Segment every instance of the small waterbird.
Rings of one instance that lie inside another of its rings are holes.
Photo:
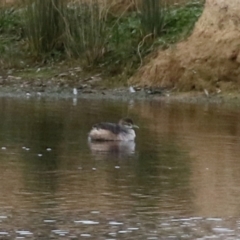
[[[89,139],[95,141],[132,141],[134,140],[136,136],[135,132],[133,128],[140,128],[136,125],[134,125],[132,119],[128,118],[123,118],[125,119],[121,119],[118,123],[114,123],[104,122],[96,124],[92,127],[92,129],[89,133]]]

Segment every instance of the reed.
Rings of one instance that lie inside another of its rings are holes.
[[[106,8],[102,8],[97,0],[84,1],[82,0],[71,2],[64,0],[25,0],[27,1],[25,26],[30,49],[30,50],[38,55],[45,54],[51,54],[56,53],[65,54],[70,57],[81,57],[81,59],[89,65],[91,65],[98,61],[104,54],[104,46],[106,42]]]
[[[57,46],[64,31],[64,23],[62,17],[63,9],[65,5],[65,0],[26,0],[25,17],[25,30],[27,37],[30,50],[38,55],[50,53],[55,50]]]
[[[94,0],[86,1],[80,0],[73,4],[69,5],[66,14],[67,30],[65,34],[66,40],[66,48],[68,55],[80,57],[83,56],[87,64],[91,65],[99,61],[103,56],[105,52],[105,48],[107,41],[107,9],[101,6],[98,0]]]
[[[160,36],[163,32],[165,15],[166,15],[166,5],[163,0],[141,0],[140,11],[140,15],[141,23],[144,35],[150,34],[154,37]]]

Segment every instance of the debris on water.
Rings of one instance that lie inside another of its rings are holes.
[[[190,217],[190,220],[202,220],[204,218],[202,217]]]
[[[93,171],[97,170],[95,169],[97,168],[92,168]]]
[[[221,89],[217,88],[216,90],[217,94],[221,93]]]
[[[118,233],[122,234],[131,232],[132,231],[123,230],[119,230]]]
[[[76,95],[78,94],[77,88],[73,88],[73,94]]]
[[[109,225],[123,225],[123,223],[121,222],[111,221],[110,220]]]
[[[28,151],[30,150],[30,148],[23,146],[22,149]]]
[[[219,227],[220,228],[217,227],[215,228],[212,229],[212,230],[217,233],[230,233],[235,231],[227,228],[223,228]]]
[[[64,236],[70,232],[63,230],[52,230],[52,232],[58,235],[63,236]]]
[[[28,91],[26,94],[27,97],[30,97],[31,95]]]
[[[207,97],[209,97],[209,93],[207,89],[204,89],[204,92]]]
[[[101,212],[99,211],[92,211],[89,213],[95,214],[99,214]]]
[[[79,170],[82,170],[82,167],[78,167]]]
[[[21,235],[30,235],[34,234],[28,231],[22,230],[24,231],[17,231],[15,232]]]
[[[81,223],[87,225],[95,225],[99,224],[99,222],[88,220],[81,220],[79,221],[74,221],[74,223]]]
[[[220,218],[206,218],[206,220],[211,221],[222,221],[224,219]]]
[[[37,92],[37,95],[40,96],[43,94],[41,92]]]
[[[38,157],[42,157],[44,155],[42,154],[38,154]]]
[[[84,237],[91,237],[91,234],[82,234],[79,236]]]
[[[48,223],[52,223],[57,221],[55,220],[44,220],[43,222]]]
[[[0,235],[8,235],[10,233],[6,232],[0,232]]]
[[[5,150],[6,150],[6,147],[3,147],[0,149]]]
[[[115,166],[115,169],[119,169],[121,167],[119,166]]]
[[[115,236],[118,235],[114,232],[111,232],[107,234],[111,236]]]
[[[52,149],[50,148],[46,148],[46,151],[52,151]]]
[[[22,148],[23,150],[27,150],[28,149],[29,151],[29,148],[28,148],[24,146]]]
[[[130,93],[135,93],[136,92],[134,88],[131,86],[129,88]]]
[[[139,230],[139,228],[133,227],[129,227],[128,230],[130,231],[134,231]]]

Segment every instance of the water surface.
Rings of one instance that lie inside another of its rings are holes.
[[[24,99],[0,98],[0,239],[26,238],[31,239],[232,239],[240,239],[240,111],[236,108],[228,108],[218,105],[167,104],[167,103],[145,101],[74,100]],[[128,143],[88,143],[87,134],[93,124],[102,121],[115,121],[124,116],[130,116],[138,126],[136,142]]]

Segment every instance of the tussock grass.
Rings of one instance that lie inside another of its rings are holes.
[[[84,58],[86,63],[90,65],[95,63],[103,56],[104,50],[104,46],[106,42],[106,9],[101,8],[98,0],[85,1],[81,0],[73,2],[69,2],[65,0],[26,0],[27,6],[25,10],[25,27],[30,50],[37,55],[50,55],[56,56],[56,54],[64,54],[70,57],[79,57]]]
[[[99,0],[91,0],[87,2],[82,0],[80,0],[70,5],[69,4],[67,9],[65,9],[65,18],[67,26],[65,34],[65,45],[67,53],[70,56],[84,57],[87,64],[91,65],[99,61],[103,56],[105,52],[105,46],[107,43],[107,8],[102,8],[98,1]]]
[[[25,0],[26,5],[25,12],[25,29],[28,42],[30,50],[37,55],[46,54],[50,54],[59,47],[58,44],[64,32],[64,24],[62,16],[63,16],[63,9],[65,4],[65,0]]]
[[[152,36],[160,36],[163,32],[164,27],[165,19],[167,12],[166,5],[166,1],[162,0],[142,0],[141,3],[140,11],[141,9],[140,16],[142,29],[145,34],[152,34]]]

